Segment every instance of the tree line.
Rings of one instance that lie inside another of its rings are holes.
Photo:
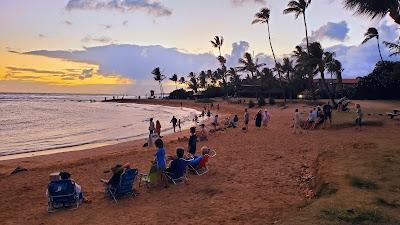
[[[223,36],[215,36],[210,42],[213,48],[218,50],[217,60],[220,66],[215,70],[211,70],[196,72],[191,72],[186,76],[180,77],[174,73],[169,79],[174,82],[178,90],[178,83],[187,85],[188,89],[197,94],[200,89],[204,92],[217,91],[220,95],[238,97],[243,86],[253,86],[261,90],[261,94],[274,88],[279,89],[284,100],[295,97],[300,93],[308,93],[309,98],[316,99],[318,93],[322,93],[331,100],[332,104],[336,105],[335,99],[339,93],[345,93],[342,81],[343,66],[341,62],[335,58],[335,53],[324,50],[319,42],[309,42],[306,14],[312,0],[294,0],[289,2],[282,14],[294,14],[295,19],[302,18],[304,24],[306,44],[296,46],[290,56],[283,58],[279,63],[276,57],[271,38],[270,20],[271,10],[267,8],[263,8],[255,14],[252,24],[266,24],[267,41],[274,61],[274,68],[269,68],[263,63],[259,63],[259,59],[247,52],[238,61],[236,67],[226,68],[226,60],[221,52],[224,42]],[[398,0],[344,0],[344,7],[355,12],[355,14],[366,15],[373,19],[379,17],[383,17],[388,14],[396,23],[400,25],[400,4]],[[363,44],[373,39],[377,39],[377,50],[381,60],[378,64],[380,71],[389,71],[381,66],[392,66],[394,65],[384,61],[381,52],[379,32],[376,28],[372,27],[367,30]],[[157,66],[152,72],[155,81],[159,83],[161,94],[163,98],[162,82],[167,78]],[[390,56],[400,55],[400,39],[395,43],[383,42],[392,52]],[[360,78],[361,82],[357,86],[360,90],[365,89],[365,85],[370,83]],[[313,81],[316,76],[320,77],[320,85],[316,86]],[[327,74],[331,75],[328,82]],[[376,76],[376,70],[371,75]]]

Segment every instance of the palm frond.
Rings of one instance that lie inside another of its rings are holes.
[[[388,56],[393,57],[391,56],[396,56],[400,55],[400,43],[393,43],[384,41],[384,44],[393,52]]]

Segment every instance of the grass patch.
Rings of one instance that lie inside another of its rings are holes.
[[[379,197],[376,200],[376,204],[377,204],[384,207],[393,208],[400,208],[400,203],[397,201],[393,201],[389,202],[384,199],[385,198]]]
[[[321,188],[316,195],[319,198],[324,196],[328,196],[334,194],[339,190],[337,186],[333,184],[329,183],[324,183]]]
[[[355,176],[349,176],[348,178],[350,182],[351,186],[356,187],[360,189],[374,190],[378,189],[378,188],[377,184],[373,181],[359,177]]]
[[[351,224],[356,224],[361,223],[366,221],[375,222],[382,222],[386,220],[384,216],[382,215],[380,211],[374,210],[369,210],[361,208],[351,209],[344,210],[344,209],[331,208],[328,208],[321,210],[321,217],[325,219],[334,220],[338,220],[353,223]]]

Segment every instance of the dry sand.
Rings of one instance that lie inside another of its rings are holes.
[[[305,199],[313,196],[313,192],[318,185],[318,180],[313,179],[317,157],[323,152],[338,151],[351,144],[369,142],[373,139],[399,146],[400,125],[397,121],[392,122],[381,116],[374,116],[385,121],[384,126],[367,127],[361,132],[355,132],[353,128],[340,128],[312,131],[299,135],[292,134],[291,125],[293,111],[297,107],[304,112],[310,107],[303,105],[289,105],[289,108],[270,107],[271,121],[269,129],[256,128],[251,121],[249,133],[243,133],[240,128],[230,129],[212,134],[208,142],[200,142],[197,146],[206,145],[217,150],[218,155],[210,161],[210,173],[200,177],[189,175],[189,183],[157,189],[147,192],[145,188],[136,187],[141,194],[135,198],[124,199],[116,204],[104,197],[103,189],[99,179],[111,176],[104,172],[114,165],[128,162],[145,174],[148,170],[154,153],[154,149],[142,148],[143,141],[135,141],[83,151],[65,153],[21,159],[0,162],[0,200],[0,224],[186,224],[281,224],[298,212],[298,206]],[[45,195],[49,173],[61,170],[71,171],[73,177],[82,187],[84,194],[92,201],[83,205],[77,210],[65,210],[51,214],[47,214],[47,199]],[[167,155],[174,155],[176,146],[187,146],[186,142],[177,142],[178,137],[188,136],[188,131],[166,136]],[[230,104],[220,102],[221,108],[220,115],[238,114],[241,124],[244,105]],[[144,101],[140,103],[163,104],[179,106],[179,101]],[[13,175],[8,175],[17,166],[22,166],[30,170]],[[184,107],[202,108],[203,104],[198,104],[188,101],[183,101]],[[250,113],[253,118],[257,109],[252,109]],[[352,122],[352,115],[347,115]],[[340,115],[335,112],[334,117]],[[373,107],[372,103],[367,106]]]

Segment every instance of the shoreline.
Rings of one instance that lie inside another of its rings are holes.
[[[63,147],[59,148],[55,147],[51,149],[38,150],[34,151],[24,152],[5,155],[0,155],[0,162],[5,161],[11,160],[28,158],[35,157],[71,152],[84,151],[90,151],[97,148],[111,146],[123,143],[132,142],[138,142],[143,141],[142,144],[143,144],[149,136],[146,134],[141,134],[139,135],[133,136],[121,141],[117,139],[115,140],[110,140],[102,142],[92,143]],[[103,101],[104,103],[113,102],[123,103],[130,104],[140,104],[156,106],[160,105],[162,106],[178,108],[178,106],[173,106],[169,104],[150,104],[146,102],[142,102],[141,100],[126,99],[125,101],[120,99],[117,101]],[[187,120],[182,122],[182,131],[188,130],[194,124],[190,125],[191,120]],[[174,134],[172,127],[169,127],[170,124],[168,124],[167,128],[163,129],[162,132],[163,136]],[[184,107],[182,108],[185,109],[196,110],[196,113],[200,114],[199,109]]]

